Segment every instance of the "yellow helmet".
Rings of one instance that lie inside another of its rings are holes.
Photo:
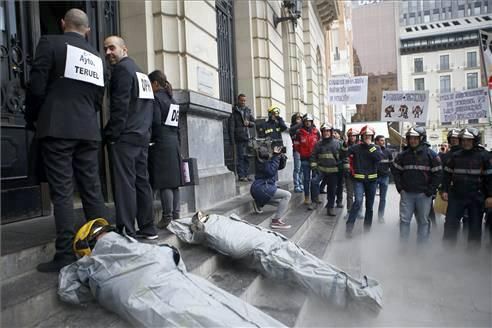
[[[82,226],[77,232],[74,239],[73,246],[73,250],[75,254],[79,257],[87,256],[90,255],[99,235],[104,232],[113,231],[114,229],[105,219],[101,218],[97,218],[89,221]]]
[[[275,114],[277,117],[280,113],[280,110],[278,106],[274,105],[273,105],[268,108],[268,114],[271,115]]]

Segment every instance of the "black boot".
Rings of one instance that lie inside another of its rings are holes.
[[[167,215],[163,215],[161,219],[157,224],[157,228],[160,229],[166,229],[169,224],[172,220],[172,216]]]
[[[42,272],[58,272],[64,267],[76,261],[77,260],[75,256],[63,256],[63,257],[55,255],[54,259],[51,261],[39,264],[37,267],[37,271]]]

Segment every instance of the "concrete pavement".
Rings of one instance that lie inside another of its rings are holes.
[[[296,327],[316,327],[339,326],[368,327],[492,327],[492,251],[488,234],[484,239],[480,249],[467,248],[466,234],[461,233],[458,245],[452,250],[446,249],[442,243],[443,217],[438,218],[437,225],[432,227],[430,242],[424,246],[418,247],[416,243],[416,221],[412,221],[411,239],[407,248],[402,248],[399,241],[399,195],[391,184],[387,195],[386,222],[382,225],[375,220],[371,231],[367,233],[362,232],[362,220],[357,220],[353,239],[346,239],[344,234],[345,224],[342,218],[338,224],[332,240],[324,255],[323,259],[356,276],[363,274],[377,279],[383,286],[383,309],[377,316],[348,309],[337,309],[315,296],[311,296],[304,306],[296,322]],[[379,200],[377,195],[374,208],[376,213]]]

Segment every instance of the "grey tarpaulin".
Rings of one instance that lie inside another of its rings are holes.
[[[168,228],[182,240],[191,243],[201,243],[225,255],[238,259],[244,259],[256,269],[268,276],[294,283],[302,286],[318,295],[339,305],[354,305],[366,307],[377,312],[382,306],[382,288],[376,280],[364,276],[361,280],[356,279],[338,268],[321,260],[293,243],[283,236],[264,228],[249,223],[234,215],[228,217],[212,214],[198,222],[189,218],[185,218],[172,221]]]
[[[75,304],[82,304],[96,299],[104,308],[116,313],[135,326],[158,327],[284,327],[281,323],[236,297],[224,291],[202,278],[186,272],[185,266],[181,260],[176,264],[178,252],[170,247],[140,243],[133,239],[110,232],[102,237],[97,243],[91,256],[87,256],[64,268],[60,272],[58,294],[63,301]]]

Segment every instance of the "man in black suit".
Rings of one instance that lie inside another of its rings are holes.
[[[147,75],[143,73],[132,59],[128,57],[128,51],[123,39],[117,36],[110,36],[105,39],[104,47],[107,60],[112,66],[110,85],[110,118],[104,130],[105,139],[108,146],[111,164],[113,188],[116,212],[116,225],[119,232],[124,232],[128,235],[147,239],[158,239],[157,232],[154,224],[152,204],[153,200],[147,167],[148,150],[153,114],[153,91]],[[135,231],[135,217],[137,220],[139,231]]]
[[[101,138],[98,120],[98,112],[101,108],[104,91],[104,74],[103,61],[96,50],[84,39],[90,30],[87,14],[78,9],[70,9],[61,21],[64,34],[43,36],[39,41],[32,67],[30,85],[27,96],[25,117],[28,129],[35,130],[40,143],[46,176],[50,187],[51,199],[53,203],[57,237],[55,243],[56,253],[52,261],[38,265],[37,270],[43,272],[55,272],[75,260],[72,248],[72,242],[75,231],[75,220],[73,207],[74,177],[77,183],[85,214],[87,220],[105,216],[106,212],[99,177],[98,154]]]

